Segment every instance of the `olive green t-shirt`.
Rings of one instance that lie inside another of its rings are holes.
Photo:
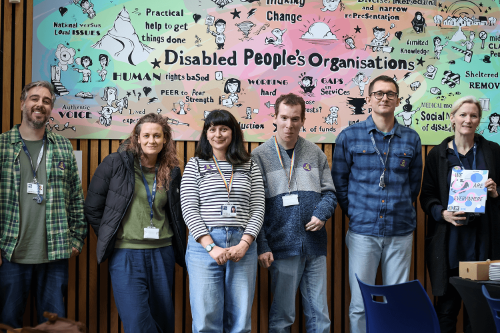
[[[164,209],[167,203],[167,193],[163,187],[157,189],[153,205],[153,225],[159,229],[159,239],[144,239],[144,229],[150,225],[150,208],[147,197],[147,193],[144,184],[138,160],[135,159],[134,164],[135,186],[133,197],[131,202],[117,232],[115,248],[144,249],[158,248],[168,246],[172,244],[172,240],[173,232],[170,226],[166,213]],[[143,168],[145,177],[147,181],[151,195],[155,176],[154,169],[149,172],[147,168]]]
[[[19,206],[20,217],[19,222],[19,234],[16,246],[14,249],[11,260],[12,262],[24,264],[37,264],[49,262],[47,251],[46,208],[46,194],[47,190],[46,163],[46,145],[45,145],[42,159],[36,173],[37,177],[38,183],[43,185],[43,200],[40,205],[33,199],[37,194],[27,194],[27,183],[33,183],[33,172],[30,164],[30,160],[22,149],[19,155],[21,175],[20,185]],[[33,162],[33,168],[36,169],[37,160],[42,146],[43,140],[32,141],[24,140]]]

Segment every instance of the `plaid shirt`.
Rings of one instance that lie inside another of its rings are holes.
[[[413,130],[400,125],[395,119],[395,125],[390,133],[384,134],[377,129],[370,114],[367,120],[345,128],[337,137],[332,166],[332,176],[337,192],[338,201],[342,209],[350,218],[349,229],[357,234],[376,236],[395,236],[406,235],[412,232],[416,226],[416,212],[413,204],[417,199],[420,189],[422,174],[422,166],[421,143],[419,135]],[[380,188],[379,183],[384,167],[372,142],[370,133],[372,133],[377,147],[386,165],[385,178],[385,188]],[[389,140],[393,134],[389,145]],[[389,149],[389,155],[386,154]]]
[[[44,197],[46,201],[46,221],[48,260],[70,258],[73,246],[81,252],[87,232],[87,226],[84,219],[83,208],[83,192],[71,143],[66,138],[51,132],[47,132],[46,155],[47,185]],[[19,124],[9,131],[0,135],[0,247],[3,257],[10,260],[19,235],[19,191],[25,189],[26,185],[21,186],[20,182],[21,178],[20,170],[19,155],[22,150],[22,145],[19,133]]]

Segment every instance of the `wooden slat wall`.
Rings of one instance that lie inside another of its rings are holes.
[[[1,125],[2,132],[8,131],[14,124],[20,123],[21,115],[19,99],[23,86],[31,81],[32,14],[33,0],[22,0],[20,4],[11,4],[5,0],[0,6],[0,59],[0,75],[3,92],[0,98],[2,108]],[[113,297],[107,262],[97,266],[95,253],[96,237],[93,231],[89,229],[89,235],[80,256],[70,260],[69,271],[69,286],[67,303],[68,317],[85,323],[91,333],[112,333],[123,332],[123,326],[120,320]],[[332,332],[349,332],[348,310],[350,299],[347,266],[347,251],[345,245],[345,234],[348,228],[348,220],[338,208],[333,218],[327,223],[328,241],[327,263],[328,267],[328,301],[332,324]],[[93,173],[105,156],[117,150],[119,144],[118,140],[71,140],[74,149],[83,151],[83,187],[85,195]],[[254,304],[252,311],[252,332],[267,332],[268,314],[271,300],[269,271],[259,267]],[[177,266],[175,273],[175,286],[173,295],[175,306],[176,333],[191,332],[191,318],[187,272]],[[424,257],[424,241],[426,230],[426,219],[418,203],[417,208],[417,228],[414,234],[413,260],[411,270],[411,279],[419,279],[433,300]],[[178,156],[183,170],[185,164],[194,154],[195,142],[177,142]],[[297,294],[297,319],[292,329],[294,333],[305,332],[301,301]],[[25,325],[37,324],[33,300],[30,296],[25,317]],[[325,153],[331,166],[332,157],[334,144],[317,144]],[[259,143],[248,143],[248,149],[253,150]],[[424,157],[432,147],[427,146],[422,148]],[[458,332],[463,332],[461,319],[457,327]],[[380,284],[380,273],[378,279]]]

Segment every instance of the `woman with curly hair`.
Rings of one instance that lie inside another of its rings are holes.
[[[174,308],[171,295],[174,276],[175,262],[184,267],[185,239],[185,227],[181,212],[179,191],[181,176],[171,131],[166,118],[152,113],[144,116],[138,121],[129,137],[121,146],[118,151],[106,157],[98,167],[92,178],[88,191],[85,204],[85,217],[93,228],[97,237],[97,259],[99,264],[109,258],[109,266],[115,301],[126,332],[174,332]]]

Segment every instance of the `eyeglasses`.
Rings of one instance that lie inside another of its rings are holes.
[[[392,100],[396,98],[397,97],[397,93],[391,91],[387,92],[377,91],[375,92],[373,92],[369,95],[372,95],[373,94],[376,99],[379,100],[383,99],[383,96],[386,95],[389,100]]]

